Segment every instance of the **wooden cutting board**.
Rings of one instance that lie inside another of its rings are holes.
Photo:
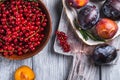
[[[54,51],[60,54],[62,54],[68,56],[73,56],[73,64],[72,64],[68,79],[69,80],[100,80],[100,78],[101,76],[101,80],[119,80],[120,78],[120,64],[119,55],[120,51],[118,51],[118,55],[117,59],[112,62],[112,66],[102,66],[101,73],[102,75],[100,76],[99,67],[94,65],[94,64],[91,63],[86,55],[92,54],[92,52],[95,46],[89,46],[85,44],[81,41],[73,30],[69,22],[69,20],[68,20],[65,12],[63,8],[63,11],[61,17],[61,18],[58,29],[60,31],[62,31],[66,33],[68,37],[68,42],[70,43],[71,47],[71,51],[68,53],[63,52],[63,51],[59,45],[58,41],[57,40],[56,38],[54,45]],[[120,49],[120,37],[119,37],[114,40],[110,42],[107,43],[110,44],[114,46],[118,49]]]

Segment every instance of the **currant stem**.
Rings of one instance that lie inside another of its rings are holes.
[[[37,7],[35,8],[41,11],[41,9]]]
[[[42,15],[39,16],[42,17],[41,24],[44,22],[45,17]]]
[[[13,51],[2,50],[0,51],[1,53],[6,52],[15,52]]]
[[[23,5],[24,8],[27,8],[25,7],[27,6]]]
[[[0,39],[0,42],[5,43],[4,41]]]
[[[32,37],[37,34],[38,31],[39,33],[40,26],[37,31],[35,33],[31,35],[27,38],[25,39],[27,40],[31,38]]]

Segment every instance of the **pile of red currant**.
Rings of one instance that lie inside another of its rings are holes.
[[[44,32],[45,28],[47,25],[47,21],[46,15],[40,6],[41,5],[37,2],[32,1],[18,0],[5,0],[7,1],[0,2],[0,53],[4,55],[5,56],[14,54],[21,55],[27,53],[31,51],[33,51],[40,45],[42,40],[44,39],[45,35],[43,32]]]
[[[60,45],[62,48],[64,52],[69,52],[71,50],[70,47],[69,43],[68,43],[66,34],[65,33],[61,31],[57,31],[56,33],[57,37],[57,41],[58,40]]]

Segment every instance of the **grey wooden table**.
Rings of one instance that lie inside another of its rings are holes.
[[[30,66],[34,71],[36,75],[36,80],[67,80],[70,69],[72,65],[73,60],[72,57],[68,57],[63,55],[60,55],[54,52],[53,48],[55,36],[55,31],[56,31],[59,24],[59,22],[62,10],[62,0],[43,0],[44,3],[47,7],[50,13],[52,20],[52,34],[50,39],[48,43],[44,49],[38,54],[31,58],[23,60],[18,61],[14,60],[10,60],[0,57],[0,80],[14,80],[14,73],[15,71],[19,66],[26,65]],[[120,58],[117,65],[108,67],[109,66],[103,67],[102,68],[102,80],[120,80]],[[117,48],[120,48],[120,37],[116,39],[113,44],[116,45]],[[97,80],[99,80],[99,78],[94,79]]]
[[[61,14],[62,8],[62,4],[61,0],[43,0],[44,3],[47,7],[50,13],[52,20],[52,34],[48,44],[46,46],[40,53],[35,56],[31,58],[20,61],[10,60],[8,60],[4,58],[0,58],[0,80],[14,80],[14,73],[17,68],[22,65],[27,65],[31,67],[34,71],[36,75],[36,80],[66,80],[66,79],[68,75],[69,70],[69,66],[71,66],[72,60],[72,58],[71,57],[67,57],[62,55],[57,55],[59,54],[54,53],[53,48],[54,37],[54,33],[58,26],[59,21]]]

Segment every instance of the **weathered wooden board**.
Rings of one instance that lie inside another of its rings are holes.
[[[75,43],[75,45],[73,44],[71,45],[72,47],[72,51],[74,47],[76,48],[76,50],[74,50],[74,52],[73,51],[68,53],[64,53],[60,46],[59,46],[57,41],[56,40],[54,45],[54,50],[55,50],[55,52],[59,53],[59,54],[67,55],[67,56],[70,56],[72,55],[75,56],[76,55],[79,56],[79,55],[77,55],[77,52],[76,52],[76,54],[73,54],[75,51],[79,51],[80,49],[81,51],[86,51],[87,53],[88,51],[92,51],[93,48],[92,47],[94,47],[94,46],[86,46],[85,44],[81,43],[82,41],[80,39],[78,40],[78,37],[75,37],[76,35],[73,35],[75,33],[71,30],[72,29],[68,19],[67,19],[65,11],[63,10],[63,12],[61,16],[61,20],[60,20],[59,28],[58,29],[59,31],[62,31],[65,32],[69,36],[69,39],[68,40],[70,42],[70,45],[71,43]],[[120,76],[120,70],[119,70],[120,62],[119,62],[120,60],[119,60],[119,54],[120,52],[118,51],[118,58],[117,58],[118,60],[116,60],[112,64],[115,64],[111,66],[102,66],[102,76],[101,76],[102,77],[102,80],[119,80],[120,79],[119,76]],[[79,67],[79,64],[77,63],[80,60],[76,59],[76,61],[74,61],[74,63],[73,63],[73,67],[69,76],[68,80],[84,80],[84,78],[80,79],[76,77],[80,77],[81,76],[81,73],[79,73],[79,68],[77,68],[77,66]],[[100,78],[99,78],[99,70],[98,67],[94,66],[94,68],[96,67],[96,72],[95,72],[95,75],[91,73],[90,74],[89,76],[91,76],[91,77],[89,77],[89,79],[87,79],[88,78],[87,75],[83,77],[86,77],[85,80],[100,80]],[[115,40],[112,41],[112,42],[107,42],[112,45],[115,46],[117,49],[120,49],[120,45],[119,44],[120,44],[119,38],[120,39],[120,37],[116,38]],[[90,78],[94,76],[94,79],[90,79]],[[73,37],[74,39],[71,38],[71,36],[75,36]],[[89,69],[87,74],[89,74]],[[76,38],[77,38],[78,41],[76,41]],[[91,70],[91,72],[92,72],[92,70],[94,71],[94,69]],[[78,69],[77,71],[74,70]],[[76,43],[76,42],[78,42]],[[75,46],[73,47],[73,46]],[[116,61],[118,61],[116,62]],[[91,68],[89,67],[89,68]],[[76,63],[77,63],[77,64]],[[78,65],[77,64],[78,64]],[[86,65],[87,66],[87,65]],[[116,74],[117,74],[117,75]]]
[[[55,36],[54,34],[56,29],[57,29],[61,13],[62,9],[62,4],[61,0],[43,0],[43,1],[47,7],[50,12],[50,13],[52,20],[52,34],[49,42],[43,50],[37,55],[32,58],[27,59],[18,61],[9,60],[0,57],[0,80],[14,80],[13,76],[14,74],[15,69],[22,65],[27,65],[31,67],[34,71],[36,75],[36,80],[66,80],[68,76],[70,70],[72,66],[73,57],[69,57],[62,55],[60,55],[54,52],[53,49],[53,45]],[[119,80],[120,78],[120,59],[117,64],[117,65],[109,67],[102,67],[102,80]],[[118,48],[120,48],[120,38],[118,38],[114,41],[113,45],[114,45]],[[97,75],[95,80],[98,80],[99,76],[98,77]],[[97,74],[100,72],[95,73]],[[109,76],[110,74],[110,78]]]
[[[23,65],[27,65],[31,67],[32,69],[32,65],[31,61],[32,63],[31,59],[30,59],[19,61],[8,60],[1,57],[0,58],[0,80],[14,80],[14,72],[19,66]]]
[[[8,60],[4,58],[1,58],[0,56],[0,80],[14,80],[13,75],[14,75],[14,71],[20,66],[23,65],[27,65],[31,67],[34,71],[36,75],[36,80],[66,80],[69,70],[69,69],[71,66],[72,61],[72,57],[62,56],[64,55],[59,55],[54,52],[53,51],[54,34],[54,33],[57,28],[61,14],[62,8],[62,4],[61,0],[43,0],[44,3],[47,7],[50,13],[52,20],[52,32],[51,37],[49,42],[43,50],[37,55],[32,58],[27,59],[18,61]]]
[[[50,13],[52,20],[52,33],[51,38],[49,42],[45,48],[37,55],[33,57],[33,66],[34,64],[33,68],[36,74],[36,80],[66,80],[66,79],[68,75],[69,70],[71,66],[72,61],[72,57],[68,57],[66,56],[56,54],[53,50],[53,45],[55,36],[55,32],[58,26],[59,21],[61,14],[62,8],[62,4],[61,0],[43,0],[43,1],[46,5]]]
[[[62,54],[68,56],[73,56],[74,60],[72,65],[72,69],[70,71],[69,76],[67,80],[85,80],[83,79],[89,80],[87,79],[92,80],[99,80],[99,75],[99,71],[98,67],[93,66],[95,65],[90,65],[92,64],[88,62],[86,56],[81,55],[81,51],[85,51],[84,53],[89,53],[86,51],[92,49],[91,50],[91,52],[93,48],[90,46],[85,45],[80,39],[77,38],[74,32],[75,31],[73,31],[68,19],[67,18],[65,11],[63,10],[61,17],[61,18],[58,30],[64,32],[65,32],[68,37],[68,42],[70,43],[71,47],[71,51],[68,53],[63,52],[63,51],[59,45],[57,40],[55,40],[54,47],[55,52],[60,53],[58,54]],[[95,79],[96,76],[97,77],[98,77],[97,79]],[[92,77],[91,75],[92,73]],[[83,58],[84,57],[86,58]]]

